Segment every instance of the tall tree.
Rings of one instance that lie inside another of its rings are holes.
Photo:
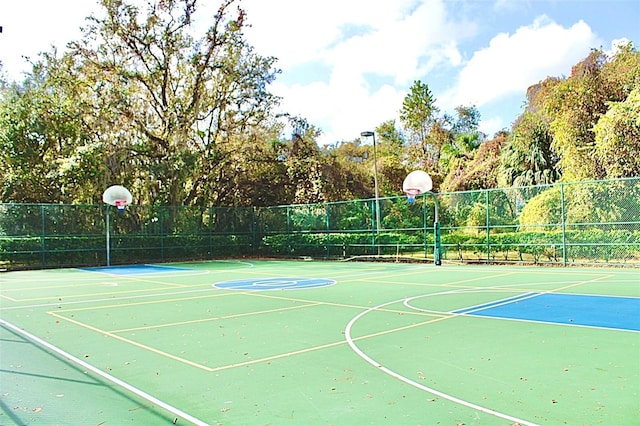
[[[403,134],[396,126],[394,120],[389,120],[380,124],[375,130],[377,137],[378,153],[377,151],[380,195],[383,196],[392,196],[402,192],[402,183],[407,174],[412,170],[407,165],[407,161],[404,148],[405,138]]]
[[[64,78],[64,74],[59,71],[65,67],[64,62],[56,58],[54,54],[43,54],[40,62],[33,66],[33,70],[20,84],[14,83],[3,88],[0,104],[0,176],[1,185],[0,201],[25,202],[92,202],[91,183],[100,176],[101,169],[96,159],[101,148],[92,142],[93,130],[84,123],[78,109],[77,99],[68,89],[72,82]]]
[[[624,102],[613,103],[607,113],[602,116],[594,128],[595,133],[596,155],[599,161],[604,167],[607,178],[636,177],[640,176],[640,86],[633,90]]]
[[[512,131],[507,138],[507,142],[500,154],[499,177],[498,181],[501,186],[528,186],[549,184],[555,182],[560,177],[556,166],[559,160],[552,148],[552,137],[548,123],[540,113],[526,110],[515,122]]]
[[[372,179],[372,175],[371,168],[366,166],[369,155],[369,147],[361,144],[361,140],[357,139],[353,141],[345,141],[332,145],[324,146],[322,149],[325,167],[323,172],[323,176],[326,182],[327,194],[327,201],[338,201],[362,198],[368,198],[372,196],[373,192],[369,183]]]
[[[596,154],[596,145],[594,127],[602,115],[608,111],[610,102],[623,102],[632,90],[640,85],[640,55],[631,44],[622,47],[613,57],[608,57],[602,50],[594,50],[582,61],[573,67],[571,76],[556,85],[552,93],[545,101],[545,114],[552,118],[550,126],[553,137],[552,147],[560,159],[558,165],[563,175],[563,180],[578,180],[606,177],[606,166]]]
[[[476,149],[467,153],[463,156],[452,162],[452,166],[442,185],[442,191],[461,191],[496,188],[498,180],[498,162],[500,157],[500,153],[506,143],[507,137],[507,132],[499,132],[493,139],[484,142]]]
[[[452,123],[448,142],[442,146],[439,167],[443,176],[443,180],[441,190],[450,191],[458,187],[464,187],[463,183],[459,181],[460,177],[467,174],[467,169],[474,157],[476,150],[480,147],[484,137],[478,129],[480,114],[475,106],[459,106],[455,108],[456,113],[455,117],[447,117],[447,122]]]
[[[197,0],[167,0],[146,3],[145,7],[122,0],[101,0],[105,18],[92,17],[81,42],[71,44],[72,50],[80,66],[72,71],[94,92],[93,117],[108,125],[101,137],[111,153],[120,152],[121,167],[113,172],[112,181],[130,181],[142,202],[176,205],[187,204],[207,205],[213,202],[224,203],[229,192],[218,185],[237,161],[238,150],[248,152],[248,146],[257,143],[256,135],[279,100],[267,91],[267,85],[275,79],[274,58],[265,58],[255,54],[245,40],[242,32],[246,15],[242,9],[237,8],[233,17],[231,7],[235,0],[224,0],[211,20],[212,24],[200,38],[194,38],[193,22],[197,7]]]
[[[443,123],[438,121],[438,109],[435,104],[436,100],[428,86],[420,81],[415,81],[411,87],[409,93],[405,96],[400,113],[400,120],[408,136],[410,158],[414,158],[417,167],[423,168],[429,171],[435,171],[437,162],[439,158],[442,143],[437,130],[443,129]]]

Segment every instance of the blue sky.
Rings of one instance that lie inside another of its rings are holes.
[[[247,38],[260,54],[279,58],[277,65],[283,71],[271,89],[283,98],[281,110],[305,118],[322,129],[321,144],[352,140],[364,130],[371,130],[384,121],[397,118],[404,97],[415,79],[428,84],[436,98],[436,105],[444,112],[451,112],[457,105],[476,105],[481,112],[481,129],[491,136],[500,129],[508,128],[521,111],[527,87],[548,77],[568,75],[573,65],[585,57],[592,48],[612,49],[616,42],[626,39],[640,45],[640,1],[629,0],[269,0],[241,0],[237,3],[247,11]],[[67,41],[78,38],[86,15],[99,11],[94,0],[3,0],[0,4],[0,24],[5,28],[0,37],[0,59],[8,79],[20,79],[20,72],[29,69],[20,56],[33,56],[55,44],[61,50]],[[199,16],[203,25],[219,3],[215,0],[202,0]]]

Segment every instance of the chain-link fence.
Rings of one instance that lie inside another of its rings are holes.
[[[118,213],[116,208],[100,205],[0,204],[0,268],[11,269],[88,266],[238,257],[306,257],[332,259],[359,258],[388,258],[396,260],[441,260],[469,263],[516,263],[527,264],[640,266],[640,178],[559,184],[543,186],[446,193],[418,198],[415,203],[408,203],[405,197],[394,197],[329,203],[252,208],[230,207],[184,207],[128,206],[124,213]],[[376,205],[380,207],[380,228],[376,227]],[[436,207],[439,231],[435,233]]]

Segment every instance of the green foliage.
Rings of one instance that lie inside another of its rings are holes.
[[[640,86],[632,90],[625,102],[614,102],[610,104],[610,109],[602,116],[594,127],[595,134],[596,154],[599,161],[603,166],[608,178],[615,178],[640,176]]]
[[[413,133],[418,140],[423,141],[426,139],[433,124],[438,110],[435,104],[435,99],[428,85],[419,81],[414,81],[409,93],[404,99],[400,113],[400,119],[406,129]]]
[[[275,113],[280,100],[267,90],[277,77],[276,58],[259,56],[244,38],[245,11],[231,6],[238,0],[223,0],[211,17],[202,16],[194,1],[145,2],[101,0],[102,14],[90,18],[82,39],[71,43],[67,52],[60,56],[55,49],[42,55],[22,84],[0,82],[0,202],[99,203],[102,190],[115,183],[129,187],[138,205],[201,206],[203,227],[208,206],[269,206],[372,198],[374,194],[374,169],[378,170],[380,196],[398,196],[405,175],[416,168],[431,174],[436,192],[527,186],[610,177],[630,177],[640,175],[639,126],[640,54],[630,42],[611,56],[597,49],[573,67],[570,77],[550,77],[527,88],[527,104],[509,132],[500,132],[490,141],[478,130],[480,115],[475,106],[458,106],[451,115],[441,114],[428,84],[415,80],[401,106],[399,125],[389,119],[375,127],[377,139],[377,164],[373,168],[373,147],[356,139],[319,147],[316,142],[321,130],[301,117]],[[388,228],[403,224],[404,207],[391,205],[387,213]],[[348,213],[348,221],[365,224],[367,212]],[[209,27],[196,34],[194,21],[209,22]],[[491,220],[508,223],[507,217],[497,214]],[[285,127],[293,129],[290,137],[282,137]],[[175,227],[183,226],[176,216]]]
[[[443,123],[437,116],[438,110],[435,104],[435,99],[428,85],[416,80],[411,87],[409,93],[405,96],[400,113],[400,120],[408,133],[409,139],[408,153],[412,160],[412,166],[432,172],[440,156],[440,149],[442,145],[441,135],[446,134]]]
[[[552,92],[544,101],[544,112],[550,119],[550,128],[553,135],[552,148],[560,158],[558,165],[563,175],[563,180],[568,181],[603,178],[607,176],[607,168],[611,168],[610,158],[604,158],[596,154],[596,138],[593,128],[609,109],[612,102],[623,102],[634,89],[640,87],[640,54],[630,44],[621,48],[613,58],[609,58],[601,51],[595,50],[584,60],[575,66],[569,78],[557,84]]]
[[[450,163],[451,168],[442,185],[442,190],[451,192],[460,191],[493,188],[497,186],[498,174],[498,164],[501,150],[505,143],[506,138],[504,134],[499,134],[494,139],[482,143],[477,150],[473,151],[468,155],[463,156],[462,161]]]
[[[558,159],[551,146],[553,140],[549,125],[540,112],[525,111],[515,122],[512,131],[507,138],[507,142],[500,153],[499,172],[497,183],[502,186],[527,186],[549,184],[555,182],[559,177],[557,170]]]
[[[43,55],[46,65],[34,66],[34,72],[20,85],[14,83],[3,90],[0,108],[0,200],[12,200],[20,202],[92,202],[92,196],[86,197],[87,182],[99,176],[100,169],[95,160],[100,147],[90,142],[91,131],[77,114],[78,105],[65,89],[67,82],[62,79],[59,70],[66,64],[48,55]]]
[[[519,222],[523,229],[537,229],[541,227],[562,223],[562,207],[564,194],[564,220],[566,224],[624,223],[637,221],[640,210],[640,188],[631,181],[622,180],[579,184],[568,184],[552,186],[530,199],[523,208],[519,217]]]
[[[541,226],[545,224],[557,224],[561,222],[561,208],[562,204],[561,195],[561,188],[558,186],[554,186],[529,200],[519,216],[519,221],[524,230],[530,229],[537,230],[535,226]]]

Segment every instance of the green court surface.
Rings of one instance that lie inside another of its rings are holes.
[[[640,425],[640,273],[637,269],[496,267],[417,264],[410,263],[238,260],[124,267],[7,272],[0,274],[0,425],[190,425]]]

